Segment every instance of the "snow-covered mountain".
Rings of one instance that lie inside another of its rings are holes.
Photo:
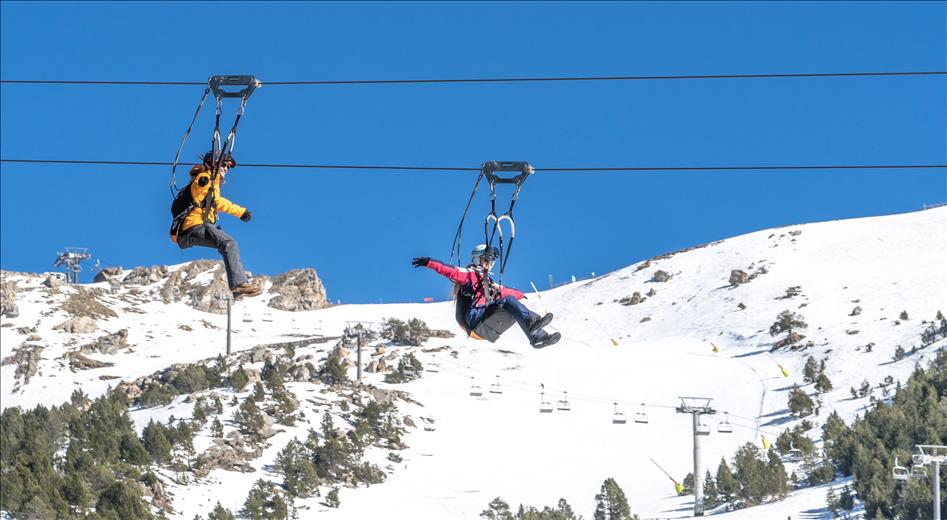
[[[475,518],[498,495],[511,504],[554,505],[561,496],[588,518],[603,479],[612,477],[623,487],[633,511],[644,517],[677,518],[691,516],[692,496],[679,497],[652,458],[680,481],[692,468],[691,417],[675,412],[680,396],[708,396],[719,413],[707,421],[714,433],[702,439],[704,469],[711,469],[745,443],[771,439],[798,420],[787,411],[787,395],[795,383],[814,393],[801,379],[805,358],[824,359],[834,390],[824,394],[819,421],[835,409],[848,421],[867,406],[870,398],[853,398],[849,391],[866,381],[875,389],[888,376],[904,382],[914,367],[945,347],[944,339],[921,349],[921,333],[940,311],[947,311],[947,207],[912,213],[769,229],[654,258],[599,277],[528,296],[527,305],[557,314],[553,325],[564,337],[555,347],[533,351],[514,326],[496,345],[457,337],[432,338],[422,347],[372,348],[363,353],[363,364],[386,357],[389,364],[410,351],[427,367],[422,378],[406,384],[385,384],[382,372],[364,373],[362,381],[378,388],[405,390],[411,399],[396,401],[401,414],[410,418],[400,463],[384,458],[388,451],[373,448],[366,456],[387,470],[385,484],[340,490],[341,507],[326,508],[319,497],[296,501],[303,519],[316,511],[324,518]],[[77,287],[59,286],[44,275],[3,272],[4,307],[15,303],[17,317],[4,317],[0,333],[0,398],[3,407],[60,404],[78,387],[93,398],[120,384],[162,371],[172,365],[211,359],[224,352],[226,320],[204,293],[168,296],[168,279],[191,268],[184,290],[195,291],[215,278],[213,263],[196,269],[191,264],[168,267],[152,278],[137,276],[135,283],[105,282]],[[420,318],[432,328],[458,332],[451,303],[330,306],[316,310],[282,310],[272,299],[287,297],[268,279],[265,296],[234,304],[232,358],[266,345],[297,341],[295,355],[319,365],[350,321]],[[159,472],[173,500],[174,519],[206,515],[217,500],[236,512],[257,478],[281,479],[273,471],[273,458],[291,438],[304,439],[309,428],[317,428],[325,404],[343,397],[305,380],[286,384],[306,412],[306,420],[278,430],[248,473],[217,470],[186,485],[175,484],[170,472]],[[723,514],[723,518],[825,518],[824,487],[797,491],[785,501]],[[194,400],[182,395],[166,406],[131,411],[136,425],[190,415]],[[773,349],[787,334],[770,335],[770,326],[787,310],[800,315],[807,326],[796,343]],[[540,413],[541,393],[553,407],[568,399],[571,409]],[[78,315],[69,302],[80,302],[91,319],[60,326]],[[198,453],[212,444],[206,428],[194,442]],[[729,418],[733,433],[717,433],[716,424]],[[626,424],[612,424],[616,409],[628,418]],[[894,362],[897,345],[909,354]],[[482,396],[470,396],[472,384],[482,388]],[[229,401],[232,391],[215,390]],[[112,273],[120,281],[132,272]]]

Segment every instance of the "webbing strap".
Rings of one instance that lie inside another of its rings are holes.
[[[209,94],[211,90],[208,86],[204,91],[203,95],[188,127],[177,150],[172,166],[171,178],[170,185],[172,197],[176,196],[179,191],[176,186],[176,177],[175,179],[176,170],[180,157],[181,153],[186,142],[199,114],[208,94]]]

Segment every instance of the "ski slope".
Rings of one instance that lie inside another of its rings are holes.
[[[430,340],[422,347],[394,347],[398,352],[413,352],[432,371],[408,385],[382,383],[383,374],[364,374],[365,383],[407,391],[418,404],[398,402],[400,412],[413,418],[418,427],[408,427],[401,464],[385,460],[385,450],[370,451],[367,458],[387,469],[388,481],[374,486],[340,490],[341,508],[327,508],[318,497],[296,501],[301,517],[338,518],[476,518],[493,498],[500,496],[515,509],[520,503],[542,507],[565,497],[577,513],[589,518],[602,480],[613,477],[623,488],[633,511],[643,518],[691,517],[693,496],[676,497],[672,482],[651,463],[652,457],[679,481],[692,469],[691,416],[675,413],[680,396],[708,396],[720,414],[705,421],[714,432],[702,439],[703,467],[714,473],[721,457],[730,458],[741,444],[774,438],[797,421],[785,409],[792,384],[801,384],[805,357],[827,358],[827,374],[836,388],[825,396],[819,421],[835,410],[849,421],[868,404],[868,399],[852,399],[849,390],[867,380],[874,387],[889,375],[904,382],[913,368],[946,346],[943,340],[895,363],[891,358],[897,344],[909,351],[938,310],[947,311],[947,207],[912,213],[801,225],[759,231],[630,266],[603,276],[528,296],[529,307],[555,312],[554,328],[564,334],[560,344],[536,352],[515,327],[494,345],[458,337]],[[35,325],[45,347],[37,374],[19,390],[12,365],[0,365],[0,395],[3,407],[62,403],[78,387],[94,398],[121,380],[132,380],[172,365],[211,358],[223,351],[226,316],[198,312],[182,303],[166,305],[159,300],[135,305],[145,312],[130,312],[122,290],[103,299],[119,316],[101,321],[98,333],[68,334],[52,329],[68,317],[51,304],[65,297],[42,290],[42,277],[5,272],[6,279],[18,279],[19,318],[5,319],[0,332],[0,358],[8,358],[25,338],[15,329]],[[349,320],[379,321],[387,317],[423,319],[431,328],[456,331],[451,303],[363,305],[342,305],[311,312],[286,312],[266,307],[267,296],[238,303],[233,310],[235,351],[302,337],[339,336]],[[206,479],[185,485],[170,484],[177,519],[206,515],[217,500],[236,512],[256,478],[281,479],[271,471],[274,457],[292,437],[304,438],[310,425],[300,422],[272,437],[253,474],[215,470]],[[824,487],[796,491],[785,501],[718,515],[724,518],[827,518]],[[127,327],[132,348],[113,355],[88,355],[116,366],[72,372],[62,355],[94,338]],[[783,309],[801,314],[809,327],[801,331],[813,345],[801,351],[771,350],[770,326]],[[132,411],[138,429],[152,419],[188,416],[190,404],[179,398],[168,406]],[[304,383],[287,385],[312,412],[305,415],[316,430],[321,416],[305,396],[333,399]],[[571,410],[539,413],[541,387],[554,408],[567,392]],[[755,273],[766,270],[744,285],[732,286],[728,281],[733,268]],[[297,349],[296,354],[323,358],[334,342]],[[729,435],[715,431],[725,411],[734,429]],[[624,306],[617,301],[638,291],[645,301]],[[198,452],[211,443],[207,429],[194,440]],[[672,275],[667,282],[651,281],[657,269]],[[611,423],[616,404],[628,423]],[[483,389],[481,397],[470,397],[471,381]],[[635,423],[635,414],[644,412],[649,423]],[[785,299],[789,287],[799,287],[799,294]],[[497,384],[503,393],[489,393],[490,385]]]

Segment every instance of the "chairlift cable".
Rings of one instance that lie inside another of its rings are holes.
[[[706,172],[721,171],[773,171],[856,170],[909,169],[946,169],[946,164],[827,164],[825,165],[738,165],[698,166],[627,166],[605,167],[590,166],[535,168],[536,172],[574,173],[579,172],[641,172],[658,171],[673,172],[702,171]],[[391,165],[352,165],[255,163],[240,163],[241,168],[294,169],[317,169],[399,171],[441,171],[445,172],[460,171],[481,171],[476,167]],[[92,165],[159,166],[163,167],[172,166],[173,162],[157,161],[119,161],[105,160],[0,158],[0,163],[21,164],[65,164]]]
[[[322,86],[345,85],[437,84],[521,83],[635,81],[674,80],[749,79],[827,78],[864,77],[907,77],[947,75],[947,71],[892,71],[785,73],[709,74],[589,76],[502,77],[478,78],[433,78],[399,79],[327,80],[271,81],[266,82],[266,86]],[[41,79],[1,79],[0,84],[115,86],[192,86],[205,85],[207,81],[147,81],[101,80]]]

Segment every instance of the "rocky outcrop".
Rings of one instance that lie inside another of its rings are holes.
[[[662,270],[658,270],[654,272],[654,273],[651,281],[661,283],[666,282],[671,279],[672,275]]]
[[[729,282],[732,286],[739,286],[737,285],[748,283],[751,279],[750,275],[746,272],[742,270],[738,269],[732,270],[730,275]]]
[[[849,315],[850,316],[856,316],[861,314],[862,313],[862,309],[860,306],[856,306],[851,312]]]
[[[120,275],[123,271],[121,267],[106,267],[108,268],[101,269],[95,276],[93,280],[94,283],[108,282]]]
[[[64,281],[58,276],[51,274],[46,277],[46,278],[42,284],[46,287],[55,291],[57,291],[63,284],[64,286]]]
[[[618,303],[625,306],[636,305],[642,303],[647,298],[643,298],[640,293],[636,291],[630,296],[626,296],[620,299]]]
[[[244,473],[254,472],[255,470],[249,462],[262,455],[264,449],[260,446],[251,447],[239,432],[231,431],[222,439],[214,439],[212,446],[199,456],[195,462],[194,473],[197,478],[202,478],[208,475],[213,469],[222,469],[228,471],[236,471]]]
[[[54,327],[54,329],[61,330],[65,332],[74,334],[81,333],[90,333],[94,332],[98,329],[96,321],[92,318],[87,316],[81,316],[72,318]]]
[[[73,294],[61,305],[60,309],[75,317],[88,317],[97,319],[101,318],[104,319],[114,317],[118,315],[111,309],[97,300],[96,297],[102,290],[90,290],[80,287],[77,292]]]
[[[315,269],[309,268],[289,271],[272,279],[269,291],[276,294],[268,303],[269,307],[287,311],[305,311],[321,309],[328,306],[325,287],[317,275]]]
[[[42,345],[25,343],[14,351],[14,354],[2,360],[1,365],[16,365],[14,376],[17,381],[17,387],[28,384],[30,379],[38,372],[38,364],[41,359],[41,354],[44,348]]]
[[[128,329],[122,329],[115,333],[105,335],[94,342],[81,347],[81,352],[84,353],[114,354],[130,346],[127,342],[128,334]]]
[[[16,282],[12,281],[4,280],[0,282],[0,316],[8,318],[14,318],[19,316],[19,311],[15,301],[15,299],[17,292]]]
[[[149,285],[160,281],[168,276],[168,271],[167,266],[140,267],[136,267],[121,280],[124,285]]]
[[[78,370],[84,370],[109,367],[114,366],[114,363],[95,360],[87,357],[78,352],[69,352],[67,355],[69,363],[70,369],[74,372]]]

